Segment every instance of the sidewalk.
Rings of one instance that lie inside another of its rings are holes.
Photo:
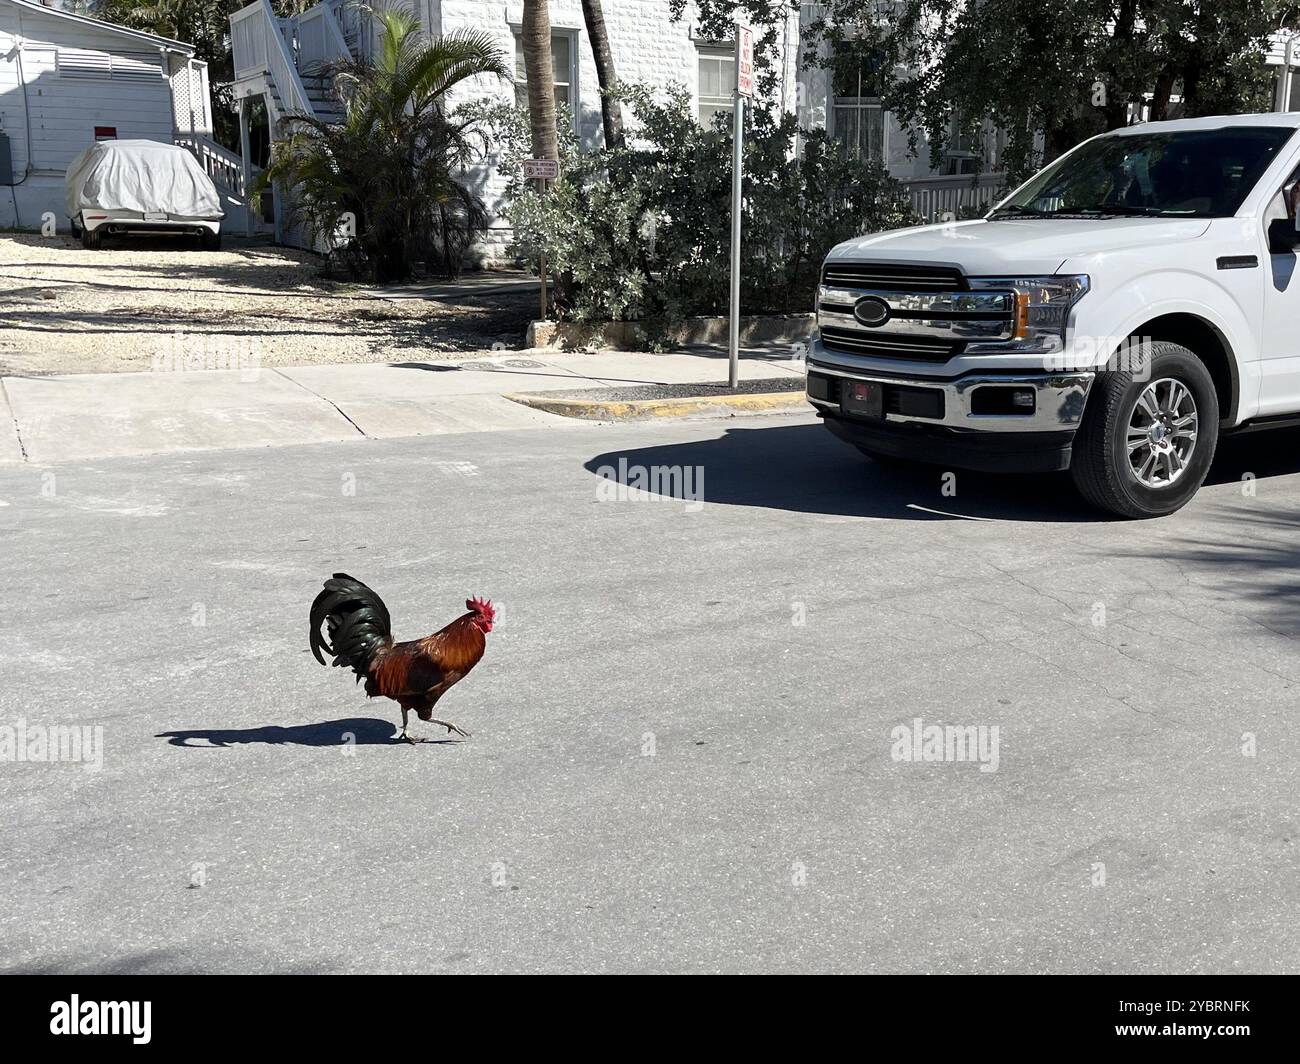
[[[480,354],[455,362],[331,365],[257,369],[95,374],[0,378],[0,465],[25,462],[43,464],[103,457],[191,450],[249,447],[542,427],[573,422],[504,398],[508,394],[726,381],[726,354],[714,352],[564,354],[528,351]],[[804,367],[783,353],[750,352],[741,359],[741,380],[801,375]]]

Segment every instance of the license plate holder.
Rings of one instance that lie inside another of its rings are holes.
[[[841,403],[842,412],[852,416],[876,420],[884,420],[883,386],[879,382],[845,379],[842,384]]]
[[[167,212],[147,211],[143,215],[144,221],[157,222],[164,222],[168,220],[168,216]]]

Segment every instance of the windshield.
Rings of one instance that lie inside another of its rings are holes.
[[[1086,143],[1046,168],[989,217],[1059,216],[1063,214],[1104,215],[1127,214],[1161,216],[1224,217],[1234,215],[1253,186],[1295,132],[1293,127],[1261,126],[1237,126],[1219,129],[1103,136]]]

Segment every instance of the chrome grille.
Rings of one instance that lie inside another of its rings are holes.
[[[958,354],[965,348],[963,343],[947,343],[901,336],[824,326],[820,329],[823,346],[828,350],[844,353],[906,360],[943,363]]]
[[[918,265],[901,265],[881,263],[852,263],[830,262],[823,266],[822,283],[826,285],[889,289],[896,291],[932,292],[965,290],[969,287],[960,271],[955,268]]]

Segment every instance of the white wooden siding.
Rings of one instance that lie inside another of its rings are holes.
[[[173,134],[173,89],[167,77],[163,76],[162,56],[145,42],[56,17],[22,9],[22,70],[27,89],[26,109],[18,77],[18,54],[14,46],[18,33],[18,7],[0,1],[0,123],[9,142],[15,172],[62,172],[77,154],[93,143],[95,126],[114,126],[120,139],[147,139],[170,142]],[[26,127],[28,111],[31,125],[31,160],[28,156]],[[79,73],[69,77],[69,60]],[[86,76],[92,68],[99,68],[98,76]],[[64,69],[60,73],[61,52]]]

